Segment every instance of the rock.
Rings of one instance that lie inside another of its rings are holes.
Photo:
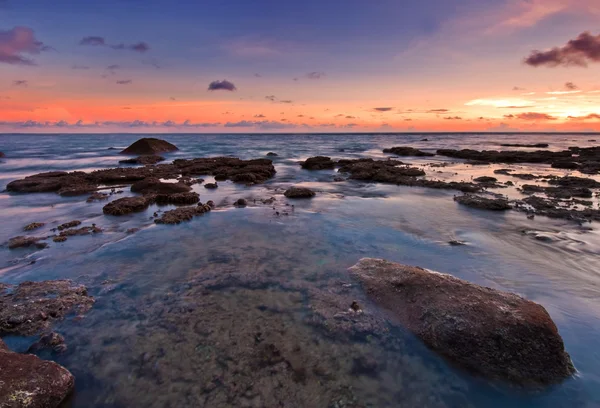
[[[574,374],[575,370],[554,322],[542,306],[516,295],[476,285],[448,275],[378,259],[364,258],[349,270],[353,276],[360,281],[368,296],[378,305],[387,311],[393,319],[414,333],[429,347],[456,365],[487,378],[501,380],[521,386],[537,387],[558,383]]]
[[[82,223],[78,220],[74,220],[60,225],[56,228],[60,231],[78,226]]]
[[[478,151],[470,149],[457,150],[451,149],[438,149],[437,154],[444,156],[488,163],[550,163],[557,160],[572,158],[572,152],[568,151],[556,152],[543,150],[537,151],[498,151],[494,150],[482,151]]]
[[[195,192],[185,192],[187,193],[165,194],[157,194],[155,197],[155,202],[159,205],[165,205],[169,204],[180,205],[186,205],[195,204],[199,202],[199,194]]]
[[[278,156],[278,154],[273,152],[269,152],[265,155],[270,157],[274,157]]]
[[[67,241],[67,236],[62,235],[58,235],[58,236],[53,237],[53,242],[60,243]]]
[[[464,195],[455,197],[454,200],[460,204],[470,207],[480,209],[490,210],[495,211],[502,211],[510,209],[511,207],[508,200],[501,198],[492,199],[478,196],[470,194],[464,194]]]
[[[214,208],[215,206],[215,205],[214,201],[210,200],[208,202],[207,200],[206,206],[207,204],[210,208]]]
[[[34,222],[29,224],[24,227],[24,231],[30,231],[41,228],[41,227],[45,226],[45,223],[39,222]]]
[[[136,193],[147,194],[168,194],[183,193],[191,191],[191,187],[184,183],[175,183],[163,182],[156,178],[150,177],[143,180],[139,181],[135,183],[131,186],[131,191]]]
[[[87,198],[86,202],[90,203],[96,201],[100,201],[105,200],[109,198],[109,196],[107,193],[95,192],[94,192]]]
[[[311,198],[315,196],[316,194],[315,192],[307,188],[299,187],[291,187],[285,191],[284,195],[289,198]]]
[[[126,230],[126,233],[129,234],[133,234],[139,231],[141,229],[139,228],[130,228]]]
[[[579,166],[580,165],[576,162],[571,160],[559,160],[551,163],[551,167],[553,168],[564,169],[569,169],[573,170],[578,168]]]
[[[449,245],[454,246],[463,246],[467,244],[463,241],[457,240],[452,240],[448,242]]]
[[[164,157],[156,155],[142,155],[144,156],[139,156],[136,158],[121,160],[120,159],[119,163],[122,164],[153,165],[162,161],[166,160]]]
[[[59,237],[64,237],[75,236],[86,235],[94,233],[101,233],[103,229],[96,227],[94,223],[92,226],[88,226],[77,229],[70,229],[60,232]],[[62,242],[64,241],[56,240],[55,238],[55,242]]]
[[[218,186],[217,182],[213,183],[208,183],[204,184],[204,187],[208,189],[214,189],[218,188]]]
[[[346,180],[344,177],[337,176],[333,178],[333,182],[342,182]]]
[[[148,197],[126,197],[115,200],[109,203],[103,207],[104,214],[118,216],[128,214],[134,212],[139,212],[143,211],[150,205],[154,202],[154,196]]]
[[[5,157],[5,153],[4,153],[0,151],[0,158],[4,158]]]
[[[205,204],[200,203],[198,206],[192,207],[185,207],[179,208],[165,212],[160,218],[153,221],[158,224],[178,224],[184,221],[189,221],[196,216],[198,216],[210,211],[211,207]]]
[[[390,153],[394,154],[398,156],[409,156],[424,157],[428,157],[435,156],[435,154],[422,151],[411,147],[403,146],[394,147],[383,149],[383,153]]]
[[[239,207],[243,207],[247,206],[247,201],[245,199],[241,198],[234,203],[234,206]]]
[[[43,242],[38,242],[47,238],[45,237],[34,237],[22,236],[18,236],[9,239],[8,244],[8,248],[10,249],[23,248],[27,248],[33,246],[39,249],[47,248],[48,244]]]
[[[516,147],[535,148],[548,148],[550,144],[546,143],[537,143],[535,144],[502,144],[499,146],[506,147]]]
[[[509,169],[496,169],[498,170],[494,170],[495,175],[496,174],[511,175],[511,172],[515,170]]]
[[[32,408],[51,408],[58,407],[73,390],[74,386],[74,376],[62,366],[50,361],[45,361],[31,354],[20,354],[9,351],[1,340],[0,341],[0,390],[0,407],[13,408],[27,407]]]
[[[7,285],[10,291],[0,292],[0,334],[12,334],[26,336],[32,336],[47,330],[54,321],[60,320],[74,312],[80,314],[85,312],[91,308],[94,302],[93,298],[88,296],[86,286],[78,285],[69,280],[54,280],[56,281],[24,282],[17,286]]]
[[[301,164],[302,168],[309,170],[315,170],[332,169],[335,167],[335,163],[330,157],[322,156],[317,156],[309,158]]]
[[[160,153],[170,152],[179,150],[176,146],[168,142],[161,139],[153,138],[143,138],[138,140],[124,150],[120,152],[121,154],[140,155],[156,155]]]
[[[64,337],[58,333],[54,332],[50,332],[52,333],[47,333],[41,336],[39,340],[32,344],[27,351],[27,353],[35,353],[45,349],[49,349],[55,352],[60,353],[64,352],[67,348]]]
[[[600,188],[600,182],[590,178],[586,178],[571,176],[562,177],[549,180],[549,184],[557,185],[563,187],[573,187],[596,188]]]
[[[493,183],[497,182],[497,178],[489,176],[482,176],[474,179],[475,182],[484,183]]]

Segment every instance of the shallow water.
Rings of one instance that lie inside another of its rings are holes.
[[[345,407],[357,406],[380,407],[413,406],[426,407],[591,407],[600,405],[600,357],[596,346],[600,331],[599,233],[595,224],[582,225],[539,217],[529,220],[520,212],[494,213],[460,207],[451,199],[456,192],[349,181],[332,183],[335,171],[303,171],[296,162],[318,154],[335,158],[386,157],[381,150],[399,144],[431,151],[441,148],[499,149],[498,143],[549,142],[552,150],[595,145],[594,136],[572,135],[170,135],[160,136],[181,148],[166,159],[231,155],[245,159],[262,157],[273,150],[277,175],[263,185],[249,187],[220,181],[217,191],[194,186],[202,201],[214,200],[218,209],[177,226],[153,224],[152,213],[170,208],[153,206],[144,212],[122,217],[103,216],[103,202],[85,203],[85,197],[61,197],[55,194],[0,194],[0,242],[22,233],[23,226],[38,220],[49,224],[33,235],[46,235],[53,226],[75,219],[104,228],[103,234],[71,238],[42,250],[0,248],[0,282],[68,278],[87,285],[97,304],[81,319],[67,319],[54,328],[65,337],[69,349],[61,355],[45,354],[76,374],[76,392],[67,407],[215,407],[226,406]],[[449,365],[400,328],[386,325],[384,335],[346,331],[338,318],[324,319],[322,314],[343,312],[355,298],[371,316],[381,316],[345,271],[362,257],[379,257],[448,273],[484,285],[520,294],[545,306],[556,323],[579,375],[543,392],[528,393],[485,382]],[[12,180],[47,170],[89,170],[116,166],[121,156],[109,147],[124,148],[142,135],[0,135],[0,150],[8,156],[0,161],[0,191]],[[473,166],[457,163],[439,169],[426,164],[452,159],[436,157],[399,159],[424,168],[429,176],[447,180],[469,180],[471,176],[492,175],[494,168],[509,167],[538,174],[568,174],[545,165]],[[282,191],[293,183],[315,188],[317,196],[309,201],[287,201]],[[13,349],[24,349],[32,339],[5,338]],[[245,197],[251,205],[234,209],[232,202]],[[517,189],[502,189],[500,193],[519,198]],[[263,205],[259,199],[276,197],[275,205]],[[449,246],[453,238],[467,242],[466,246]],[[136,234],[126,234],[128,228],[142,228]]]

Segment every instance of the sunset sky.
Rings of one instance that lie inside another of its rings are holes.
[[[71,0],[0,0],[0,132],[328,132],[403,131],[600,131],[600,0],[319,0],[290,1],[278,0],[115,0],[93,1]]]

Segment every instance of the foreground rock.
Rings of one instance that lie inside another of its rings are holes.
[[[128,164],[147,165],[151,165],[156,164],[165,160],[165,158],[161,156],[155,155],[142,155],[144,156],[139,156],[136,158],[121,160],[118,162],[121,164]]]
[[[559,382],[574,374],[575,370],[554,322],[542,306],[516,295],[476,285],[448,275],[378,259],[364,258],[350,269],[351,274],[360,281],[368,296],[377,304],[389,312],[393,319],[414,333],[428,346],[458,366],[491,379],[503,380],[521,386],[542,386]]]
[[[464,194],[464,195],[455,197],[454,200],[458,203],[470,207],[480,209],[495,211],[503,211],[511,209],[511,207],[508,200],[502,198],[498,198],[492,199],[470,194]]]
[[[315,196],[316,194],[315,192],[307,188],[299,187],[291,187],[285,191],[284,195],[288,198],[311,198]]]
[[[111,202],[104,206],[103,209],[104,214],[117,216],[129,214],[135,212],[140,212],[145,210],[149,205],[153,204],[155,200],[154,196],[143,196],[141,197],[125,197]]]
[[[267,159],[244,160],[228,157],[216,157],[214,158],[178,159],[170,164],[159,164],[154,166],[113,168],[94,171],[89,173],[81,172],[49,172],[36,174],[28,177],[10,182],[6,187],[8,191],[25,193],[48,192],[56,192],[62,195],[68,195],[89,194],[99,189],[101,185],[130,184],[146,179],[171,179],[182,178],[186,179],[200,175],[213,175],[216,180],[230,180],[234,182],[249,184],[261,183],[274,176],[276,172],[271,160]]]
[[[31,354],[18,354],[10,351],[0,339],[0,407],[13,408],[51,408],[58,407],[65,398],[73,391],[74,383],[74,376],[63,367],[51,361],[45,361]]]
[[[90,309],[94,302],[93,298],[87,294],[86,286],[76,284],[69,280],[56,280],[52,281],[33,282],[27,281],[16,286],[12,285],[0,285],[0,334],[13,334],[27,336],[35,335],[47,330],[54,321],[60,320],[74,312],[81,314]]]
[[[301,164],[302,168],[309,170],[315,170],[332,169],[335,167],[335,163],[330,157],[320,156],[317,156],[309,158]]]
[[[422,151],[411,147],[403,146],[394,147],[383,149],[383,153],[389,153],[394,154],[398,156],[409,156],[424,157],[428,157],[435,156],[435,154]]]
[[[179,208],[165,212],[160,218],[153,221],[158,224],[178,224],[185,221],[190,221],[195,217],[203,214],[211,210],[211,206],[207,204],[203,204],[199,203],[198,206],[192,207],[185,207]]]
[[[170,152],[179,150],[176,146],[164,140],[155,138],[143,138],[138,140],[124,150],[120,152],[121,154],[140,155],[156,155],[162,153]]]

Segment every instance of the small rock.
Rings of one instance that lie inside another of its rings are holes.
[[[278,154],[273,152],[269,152],[265,155],[267,156],[274,157],[278,156]]]
[[[24,227],[24,231],[31,231],[42,227],[45,226],[45,223],[39,222],[34,222],[29,224]]]
[[[457,240],[452,240],[447,243],[452,246],[462,246],[467,244],[463,241]]]
[[[56,228],[60,231],[78,226],[82,223],[78,220],[74,220],[60,225]]]
[[[58,243],[62,242],[65,242],[67,240],[67,236],[60,235],[58,236],[53,237],[53,241]]]
[[[247,206],[247,201],[245,199],[241,198],[234,203],[234,206],[239,207],[243,207]]]
[[[38,242],[47,238],[43,237],[36,237],[18,236],[9,239],[8,244],[8,248],[11,249],[21,248],[25,248],[33,246],[39,249],[47,248],[48,244],[43,242]]]
[[[299,187],[291,187],[285,191],[284,195],[289,198],[311,198],[315,196],[316,194],[315,192],[307,188]]]
[[[218,188],[218,186],[217,182],[213,183],[208,183],[204,184],[204,187],[208,189],[214,189]]]

